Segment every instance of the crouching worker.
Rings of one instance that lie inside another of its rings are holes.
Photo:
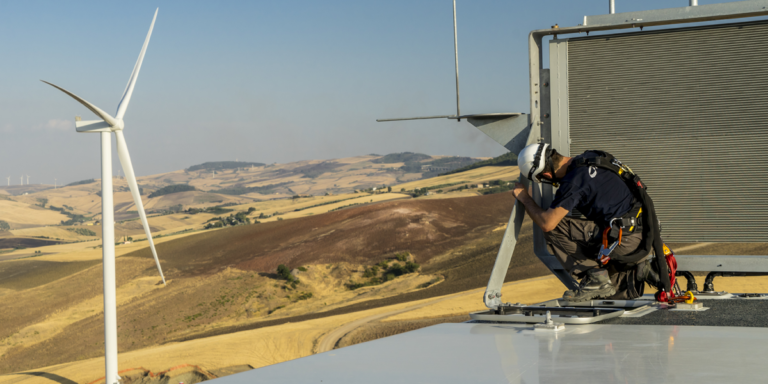
[[[660,288],[659,275],[650,264],[650,254],[654,247],[652,236],[658,236],[658,228],[643,228],[648,215],[641,215],[643,208],[643,199],[647,197],[640,179],[632,174],[630,170],[610,155],[601,151],[588,151],[576,157],[563,157],[546,142],[526,146],[518,155],[518,163],[522,176],[536,182],[553,184],[558,187],[552,204],[546,209],[540,208],[520,182],[516,184],[513,192],[516,199],[523,204],[532,220],[543,230],[549,252],[557,257],[564,269],[580,282],[578,289],[566,291],[563,298],[575,302],[596,299],[632,299],[642,295],[645,282]],[[575,207],[586,219],[567,216]],[[632,176],[622,175],[625,171]],[[655,213],[651,212],[656,223]]]

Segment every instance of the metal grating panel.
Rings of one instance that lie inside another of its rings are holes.
[[[644,179],[655,202],[663,230],[662,234],[666,241],[768,242],[768,109],[768,21],[622,34],[570,39],[568,43],[568,65],[570,152],[574,155],[590,149],[600,149],[610,152],[627,164]]]

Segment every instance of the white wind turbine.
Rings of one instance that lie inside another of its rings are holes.
[[[82,121],[76,120],[76,132],[98,132],[101,136],[101,160],[102,206],[104,305],[105,337],[105,384],[118,384],[117,337],[116,300],[114,214],[112,176],[111,131],[115,133],[118,155],[159,272],[163,283],[165,282],[151,234],[123,133],[124,123],[123,118],[131,98],[159,9],[155,13],[148,33],[123,95],[119,103],[115,118],[94,105],[67,90],[45,81],[42,81],[60,90],[75,99],[104,120]]]

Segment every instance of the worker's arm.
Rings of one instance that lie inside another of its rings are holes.
[[[515,187],[513,190],[514,197],[525,206],[526,210],[531,218],[544,232],[548,232],[554,229],[567,214],[568,210],[562,207],[550,208],[546,211],[539,207],[529,195],[527,191],[521,183],[515,183]]]

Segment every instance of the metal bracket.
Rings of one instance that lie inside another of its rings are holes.
[[[494,309],[501,305],[501,290],[506,276],[522,225],[525,213],[525,207],[520,203],[515,201],[507,226],[486,290],[483,297],[486,307]],[[520,151],[523,147],[538,142],[540,130],[529,125],[524,127],[522,118],[517,121],[506,119],[498,122],[508,121],[504,131],[506,136],[498,135],[503,131],[496,131],[491,129],[483,130],[484,125],[479,126],[472,119],[468,119],[471,123],[499,142],[504,141],[506,137],[513,136],[507,143],[507,149]],[[523,184],[527,189],[529,185],[527,178],[520,178]],[[509,129],[515,124],[516,131],[511,136]],[[520,139],[522,134],[528,134],[524,142]],[[553,266],[548,265],[551,270]]]
[[[484,114],[482,115],[473,115],[463,116],[467,121],[511,152],[517,154],[527,145],[531,129],[530,119],[529,115],[523,114],[512,115],[508,114]]]
[[[589,324],[620,316],[626,312],[621,308],[587,307],[552,307],[530,306],[505,306],[499,308],[499,311],[485,311],[470,313],[471,320],[518,323],[546,323],[548,318],[552,321],[552,317],[555,317],[558,323],[567,324]]]
[[[516,201],[513,206],[509,221],[500,247],[497,256],[483,299],[486,307],[494,309],[501,305],[501,289],[503,285],[519,235],[525,212],[524,206],[519,202]],[[527,179],[523,179],[523,184],[527,187]]]

